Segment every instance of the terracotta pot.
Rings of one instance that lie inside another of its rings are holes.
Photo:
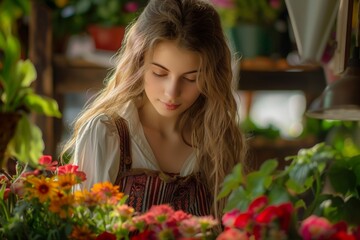
[[[88,27],[88,31],[94,40],[95,48],[101,50],[113,51],[117,51],[121,46],[125,31],[125,27],[123,26],[119,26],[107,27],[96,25],[91,25]]]
[[[9,142],[12,138],[15,132],[17,124],[21,116],[20,114],[16,113],[0,113],[0,164],[0,168],[2,168],[4,163],[6,162],[5,156],[5,152],[8,144]]]

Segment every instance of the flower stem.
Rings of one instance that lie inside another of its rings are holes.
[[[321,189],[321,181],[320,176],[318,172],[315,172],[315,194],[314,199],[310,206],[305,213],[304,219],[310,216],[314,211],[316,207],[319,197]]]

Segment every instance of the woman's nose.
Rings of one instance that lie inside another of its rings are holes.
[[[179,81],[179,79],[175,78],[169,78],[167,82],[166,81],[165,91],[165,95],[167,95],[169,97],[174,98],[179,96],[181,91]]]

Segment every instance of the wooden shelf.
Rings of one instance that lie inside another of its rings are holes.
[[[109,70],[104,67],[85,61],[81,59],[67,59],[62,56],[54,56],[53,61],[54,83],[54,92],[61,95],[69,93],[73,93],[86,91],[91,89],[95,91],[100,90],[103,86],[103,82],[109,71]]]
[[[259,90],[301,90],[306,93],[313,94],[319,94],[323,91],[326,86],[326,82],[323,70],[321,67],[314,67],[305,69],[296,68],[283,70],[245,70],[240,71],[239,86],[239,90],[248,90],[252,91]]]

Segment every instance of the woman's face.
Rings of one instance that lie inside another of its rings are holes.
[[[199,90],[196,83],[196,79],[199,73],[200,61],[200,56],[195,52],[179,48],[175,41],[161,41],[154,49],[153,54],[147,54],[145,60],[146,68],[144,78],[144,86],[147,97],[154,108],[161,116],[170,117],[177,117],[191,106],[196,101],[200,94]]]

